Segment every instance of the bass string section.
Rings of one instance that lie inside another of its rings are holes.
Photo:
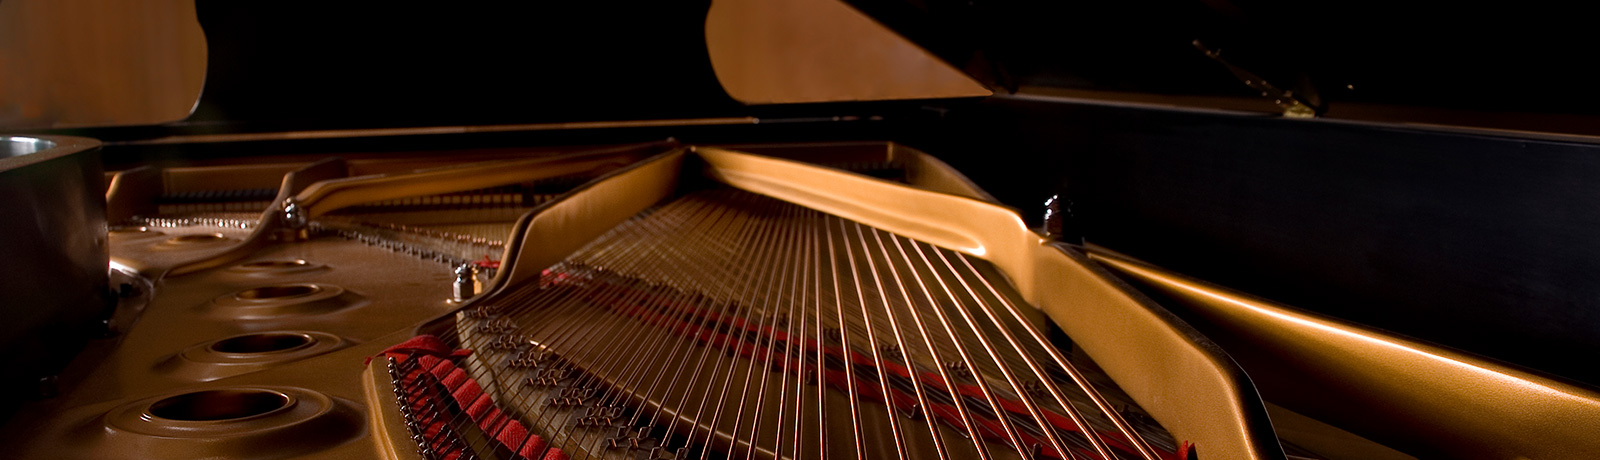
[[[427,458],[794,459],[850,458],[1173,459],[1190,457],[1190,445],[1177,443],[1083,359],[1058,350],[1008,283],[983,261],[852,221],[733,188],[694,191],[633,217],[542,274],[538,282],[510,288],[427,328],[455,353],[407,358],[390,368],[414,440]]]

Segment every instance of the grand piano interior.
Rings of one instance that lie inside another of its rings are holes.
[[[1241,0],[1100,2],[892,0],[735,0],[515,6],[282,4],[277,2],[160,2],[135,12],[109,2],[0,2],[0,164],[3,337],[12,355],[0,376],[0,452],[9,458],[459,459],[894,458],[1343,459],[1600,457],[1600,242],[1600,121],[1595,69],[1572,57],[1594,47],[1574,11],[1401,9],[1377,2],[1282,6]]]

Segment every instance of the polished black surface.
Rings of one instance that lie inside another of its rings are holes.
[[[1087,241],[1190,275],[1277,301],[1594,384],[1600,383],[1600,371],[1583,358],[1600,352],[1600,238],[1600,146],[1320,121],[1104,106],[1000,98],[954,113],[913,145],[939,154],[1001,200],[1035,216],[1046,197],[1057,192],[1072,200]]]
[[[1084,1],[1032,0],[845,0],[946,59],[989,82],[1012,87],[1024,85],[1137,94],[1213,97],[1259,97],[1220,65],[1204,57],[1191,43],[1198,39],[1230,61],[1280,87],[1333,107],[1346,104],[1475,111],[1600,115],[1600,70],[1583,59],[1600,46],[1586,4],[1541,2],[1499,3],[1356,1],[1176,0]]]

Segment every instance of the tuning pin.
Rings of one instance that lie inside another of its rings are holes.
[[[972,376],[971,370],[964,361],[950,361],[945,363],[945,367],[956,377],[964,379],[970,379]]]
[[[900,347],[896,344],[887,344],[880,347],[880,351],[885,359],[903,360],[902,351]]]
[[[923,413],[920,403],[914,403],[902,411],[904,416],[910,419],[920,421]]]
[[[1025,393],[1036,398],[1042,399],[1048,397],[1050,394],[1043,381],[1029,381],[1024,384],[1023,389]]]

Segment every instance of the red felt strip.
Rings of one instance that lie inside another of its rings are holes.
[[[500,440],[498,435],[505,426],[509,419],[497,411],[479,425],[485,432],[498,441],[505,442]]]
[[[466,374],[465,370],[458,368],[454,368],[445,376],[441,379],[441,383],[449,390],[454,391],[465,383],[472,379]],[[458,402],[461,400],[458,397]]]
[[[497,434],[495,435],[495,439],[504,445],[508,446],[519,446],[528,436],[528,431],[520,422],[506,418],[507,421]]]
[[[485,417],[494,406],[492,399],[486,394],[481,393],[467,405],[466,412],[474,421],[484,421]],[[463,398],[458,398],[458,401],[466,400]]]
[[[481,387],[474,379],[468,378],[460,387],[452,391],[452,395],[459,405],[469,405],[479,397],[483,392]]]
[[[529,433],[525,425],[505,415],[471,375],[450,360],[470,354],[468,350],[450,350],[436,338],[419,336],[390,349],[396,354],[404,353],[408,356],[396,360],[415,359],[417,368],[409,371],[402,381],[407,387],[408,401],[412,407],[433,407],[436,399],[428,389],[429,383],[423,377],[432,376],[450,392],[450,398],[490,436],[498,442],[517,451],[523,457],[556,460],[568,460],[568,455],[558,449],[546,449],[550,446],[543,438]],[[441,405],[428,415],[429,422],[424,423],[423,434],[433,449],[445,459],[463,458],[462,448],[452,437],[443,435],[446,416],[440,411],[445,409]]]
[[[439,365],[441,359],[435,356],[428,355],[425,355],[417,357],[418,370],[426,372],[431,370],[434,367]]]
[[[503,424],[510,420],[501,410],[491,405],[487,413],[479,423],[480,427],[492,434],[497,432]]]
[[[545,450],[548,445],[546,441],[540,436],[536,434],[530,436],[518,451],[518,454],[527,458],[532,458]]]
[[[393,357],[398,361],[403,361],[409,357],[424,355],[430,355],[440,357],[462,357],[470,354],[471,350],[455,349],[446,344],[443,340],[431,335],[424,334],[416,336],[386,349],[379,354]],[[374,356],[369,356],[366,360],[368,364]]]

